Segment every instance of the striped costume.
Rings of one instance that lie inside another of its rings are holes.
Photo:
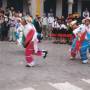
[[[43,51],[38,49],[38,43],[37,34],[36,30],[32,24],[29,23],[25,25],[24,28],[24,32],[23,30],[25,38],[24,44],[25,48],[25,53],[26,61],[28,66],[34,66],[35,65],[35,61],[33,57],[33,53],[34,55],[43,56],[44,54],[44,58],[45,57],[47,53]]]

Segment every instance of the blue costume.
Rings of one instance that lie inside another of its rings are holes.
[[[76,36],[73,41],[72,47],[71,50],[71,56],[74,57],[76,56],[77,48],[76,50],[77,47],[77,41],[79,41],[78,38],[78,36],[80,40],[79,44],[81,45],[78,45],[80,48],[80,50],[79,50],[82,62],[82,63],[86,64],[88,62],[87,51],[88,49],[90,52],[90,29],[89,31],[90,28],[86,28],[88,27],[84,25],[82,26],[81,26],[75,30],[73,32]],[[80,37],[76,34],[79,34],[80,32],[81,36]],[[84,34],[82,34],[82,33],[83,33]],[[73,50],[74,50],[74,51],[73,52]]]
[[[80,54],[82,62],[85,63],[89,62],[88,61],[87,52],[88,48],[90,51],[90,35],[87,31],[86,35],[87,39],[84,40],[81,44]]]

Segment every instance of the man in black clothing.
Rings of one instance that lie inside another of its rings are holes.
[[[42,25],[40,19],[41,19],[37,14],[36,17],[33,22],[34,25],[37,31],[38,35],[37,38],[38,36],[39,41],[43,40],[42,39],[42,33],[41,35],[42,31]]]

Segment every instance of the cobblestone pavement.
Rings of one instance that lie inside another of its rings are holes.
[[[48,41],[45,41],[40,44],[40,47],[45,49],[48,50],[49,54],[46,60],[43,60],[43,59],[39,57],[35,57],[35,60],[37,60],[37,64],[35,67],[31,68],[26,68],[25,66],[24,49],[20,47],[17,47],[14,43],[6,42],[0,42],[0,90],[90,90],[90,62],[89,60],[89,64],[83,65],[79,59],[79,56],[77,56],[77,59],[73,61],[69,60],[69,47],[71,47],[67,45],[53,44],[52,43]]]

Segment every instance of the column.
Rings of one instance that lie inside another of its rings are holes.
[[[72,0],[68,0],[68,14],[72,14],[73,5],[74,1]]]
[[[31,14],[34,18],[36,14],[36,0],[31,0]]]
[[[81,0],[78,0],[78,11],[77,9],[78,13],[80,13],[81,16],[82,8],[82,4]]]
[[[40,17],[41,11],[40,7],[41,9],[41,2],[40,4],[41,0],[36,0],[36,15],[37,13]]]
[[[56,16],[62,16],[62,0],[56,0]]]
[[[31,14],[34,18],[37,13],[39,16],[42,16],[44,12],[44,0],[31,0],[31,4],[30,9],[31,7],[30,11],[31,9]]]

